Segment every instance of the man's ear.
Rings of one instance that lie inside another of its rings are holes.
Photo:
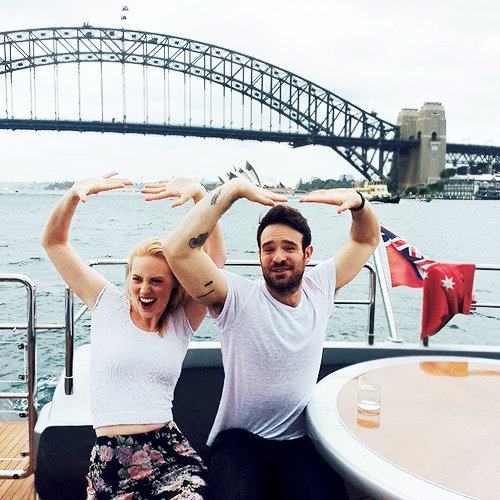
[[[306,264],[309,263],[310,260],[313,252],[313,249],[312,244],[305,248],[304,255],[305,262]]]

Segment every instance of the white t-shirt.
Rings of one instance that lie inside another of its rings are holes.
[[[222,313],[215,319],[219,329],[225,375],[223,391],[217,415],[208,440],[209,446],[220,431],[232,428],[241,428],[267,439],[294,439],[306,434],[305,421],[303,412],[312,395],[318,376],[328,318],[333,310],[336,279],[334,259],[327,259],[303,275],[300,303],[295,307],[288,306],[274,299],[267,289],[263,279],[254,281],[223,270],[229,287]]]
[[[111,425],[160,423],[172,421],[172,404],[174,389],[180,375],[182,365],[193,331],[182,307],[169,319],[167,328],[162,338],[155,332],[147,332],[137,327],[131,320],[129,302],[123,294],[119,292],[115,285],[108,283],[102,290],[92,311],[91,330],[91,354],[90,397],[91,411],[94,428]]]

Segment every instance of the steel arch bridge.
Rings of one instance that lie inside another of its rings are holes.
[[[399,153],[418,146],[418,141],[400,140],[398,126],[390,123],[304,78],[264,61],[214,45],[168,35],[121,29],[97,28],[86,25],[80,27],[33,29],[0,33],[0,91],[3,84],[5,96],[5,113],[0,118],[0,128],[6,129],[90,131],[227,138],[288,143],[293,147],[321,145],[330,147],[366,178],[389,181],[390,168],[399,163]],[[88,84],[83,68],[91,62],[97,69],[92,82],[100,81],[100,112],[96,119],[87,119],[85,95]],[[77,69],[72,88],[77,109],[66,117],[62,110],[68,89],[62,83],[63,65],[73,65]],[[131,109],[132,90],[141,86],[142,99],[132,99],[135,103],[142,101],[142,119],[131,121],[126,108]],[[113,78],[113,93],[108,90],[105,66],[121,64],[121,78]],[[111,118],[107,109],[108,100],[116,99],[120,95],[121,109]],[[48,65],[53,68],[50,89],[40,84],[41,74],[45,79]],[[127,70],[135,65],[143,75],[127,79]],[[24,75],[24,89],[21,99],[17,96],[18,77]],[[163,108],[163,117],[152,119],[151,109]],[[163,96],[153,102],[151,95],[160,88]],[[49,112],[40,110],[50,102],[53,107]],[[20,101],[23,107],[24,117],[18,110]],[[151,86],[153,74],[158,84]]]

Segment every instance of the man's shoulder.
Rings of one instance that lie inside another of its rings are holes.
[[[335,262],[333,256],[327,259],[319,262],[313,266],[309,268],[305,275],[306,276],[311,275],[309,276],[313,276],[316,274],[321,274],[330,273],[335,271]]]
[[[261,280],[257,279],[252,279],[246,276],[242,276],[242,275],[235,272],[224,269],[221,269],[222,272],[228,282],[232,282],[237,283],[246,284],[250,286],[254,286]]]
[[[333,257],[320,262],[308,270],[304,275],[303,286],[307,288],[309,286],[323,288],[333,286],[335,286],[336,280],[336,266]]]

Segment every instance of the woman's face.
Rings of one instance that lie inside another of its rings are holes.
[[[137,326],[148,331],[155,331],[159,320],[165,309],[169,301],[175,283],[173,275],[167,263],[163,258],[154,256],[143,256],[134,258],[130,271],[130,288],[131,310],[132,319]]]

